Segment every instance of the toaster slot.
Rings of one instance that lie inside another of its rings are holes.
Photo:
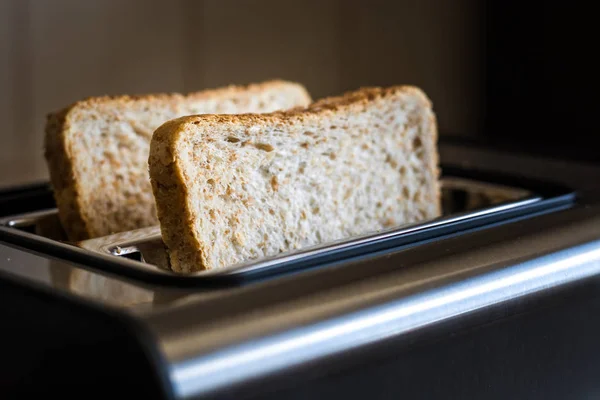
[[[38,236],[44,237],[56,241],[66,241],[66,235],[59,220],[57,210],[54,208],[47,209],[8,217],[0,220],[0,225],[12,228]]]
[[[510,209],[534,199],[528,198],[533,195],[530,191],[501,185],[497,185],[460,178],[447,178],[442,181],[442,215],[449,216],[476,210],[481,210],[498,205]],[[167,257],[158,227],[151,227],[79,242],[78,246],[93,252],[140,260],[164,270],[169,270]],[[421,222],[400,227],[385,232],[389,237],[416,234],[425,224]],[[329,243],[324,245],[314,246],[310,249],[319,249],[331,247],[335,243]],[[364,236],[372,241],[384,238],[380,235]],[[351,242],[345,240],[336,242],[337,245]],[[497,210],[491,209],[489,213],[493,214]]]
[[[222,278],[260,276],[323,265],[344,259],[402,246],[410,246],[439,237],[508,220],[569,207],[575,201],[575,194],[567,189],[536,182],[520,182],[514,178],[485,176],[479,173],[468,172],[446,168],[441,181],[442,195],[442,215],[438,218],[397,227],[387,230],[361,236],[323,244],[217,270],[202,271],[184,275],[173,272],[169,269],[167,252],[161,238],[159,226],[139,229],[75,243],[66,240],[55,208],[3,218],[0,222],[0,239],[82,263],[88,267],[104,269],[122,275],[130,275],[140,278],[158,279],[166,282],[170,279],[192,281],[213,278]]]

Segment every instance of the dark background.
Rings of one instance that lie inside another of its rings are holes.
[[[587,162],[599,162],[599,150],[597,77],[599,66],[597,53],[598,21],[591,9],[591,3],[573,2],[541,2],[487,1],[485,13],[486,17],[485,84],[485,116],[480,139],[487,143],[516,151],[520,151]]]
[[[100,0],[90,1],[68,0],[0,0],[0,119],[4,122],[0,134],[0,187],[48,179],[42,145],[45,115],[83,97],[110,94],[191,91],[276,78],[295,80],[305,84],[315,99],[368,85],[412,84],[421,87],[431,98],[438,116],[441,139],[481,143],[514,152],[524,152],[585,162],[598,162],[596,75],[599,67],[596,54],[597,18],[589,3],[578,1],[555,3],[536,1],[464,0],[306,0],[298,2],[273,0]]]

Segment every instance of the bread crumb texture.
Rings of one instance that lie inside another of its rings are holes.
[[[229,266],[309,246],[369,233],[440,216],[440,191],[438,179],[437,126],[431,103],[424,93],[416,87],[397,86],[388,88],[365,88],[337,97],[323,99],[306,108],[255,115],[200,115],[174,119],[158,128],[152,139],[149,161],[150,172],[163,239],[168,249],[172,270],[184,273]]]
[[[58,112],[49,115],[46,123],[45,155],[61,221],[70,240],[81,240],[159,224],[148,173],[148,158],[150,142],[154,130],[164,122],[184,115],[211,114],[258,113],[309,105],[311,99],[305,88],[297,83],[277,80],[244,86],[232,86],[188,94],[163,94],[139,96],[96,97],[80,101]]]

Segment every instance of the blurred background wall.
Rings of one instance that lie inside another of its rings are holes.
[[[300,1],[270,0],[168,0],[51,0],[0,0],[0,160],[0,186],[44,180],[47,176],[42,147],[45,115],[83,97],[110,94],[188,91],[276,78],[295,80],[304,83],[315,98],[339,93],[365,85],[413,84],[422,87],[433,100],[442,135],[473,135],[479,129],[482,113],[481,72],[481,8],[478,0],[411,0],[381,1],[308,0]]]

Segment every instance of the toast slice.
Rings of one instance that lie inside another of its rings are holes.
[[[189,116],[168,121],[156,130],[151,141],[149,162],[150,174],[163,240],[168,250],[171,270],[184,273],[223,267],[300,248],[369,233],[438,216],[441,207],[439,181],[436,118],[430,101],[420,89],[408,85],[386,88],[366,88],[337,97],[323,99],[306,108],[263,114]]]
[[[70,240],[77,241],[158,224],[153,196],[148,174],[148,154],[152,134],[158,126],[168,120],[185,115],[211,113],[221,113],[266,112],[308,105],[312,99],[301,84],[278,80],[243,86],[232,86],[188,94],[166,94],[87,98],[48,116],[46,127],[45,154],[61,222]]]

